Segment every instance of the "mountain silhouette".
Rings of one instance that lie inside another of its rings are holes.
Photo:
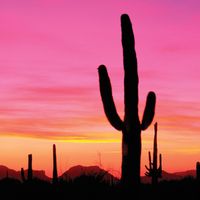
[[[102,175],[102,179],[106,181],[112,181],[116,183],[120,180],[107,171],[97,166],[84,166],[78,165],[70,168],[59,177],[59,179],[68,180],[73,180],[83,175],[90,176]],[[165,171],[162,172],[162,177],[159,181],[166,180],[180,180],[184,178],[189,176],[194,177],[196,176],[196,170],[188,170],[186,171],[170,173],[169,173]],[[14,170],[2,165],[0,165],[0,179],[3,179],[7,177],[19,180],[21,181],[21,172],[19,171]],[[50,182],[52,179],[46,175],[44,170],[33,170],[33,176],[38,179]],[[141,182],[144,183],[150,183],[152,179],[146,176],[142,176],[141,178]],[[27,176],[27,170],[25,170],[25,176]]]
[[[110,182],[114,182],[115,183],[119,182],[119,179],[113,176],[112,174],[105,170],[100,168],[101,167],[95,166],[84,166],[78,165],[73,167],[72,167],[62,174],[60,177],[61,178],[64,180],[73,180],[83,175],[90,176],[96,176],[100,175],[102,176],[102,180]]]
[[[21,171],[18,171],[14,170],[2,165],[0,165],[0,179],[6,178],[8,176],[10,178],[16,179],[21,181]],[[41,180],[48,181],[48,182],[51,181],[51,180],[52,179],[47,176],[46,175],[44,170],[33,170],[33,177]],[[27,170],[26,170],[24,171],[25,175],[26,177],[28,172]]]
[[[174,175],[181,177],[189,176],[196,177],[196,170],[186,170],[188,171],[178,172],[174,173]]]

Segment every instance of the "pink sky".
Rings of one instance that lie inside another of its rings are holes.
[[[200,29],[199,25],[200,17],[200,4],[199,0],[166,1],[162,0],[122,1],[111,0],[107,1],[77,0],[72,1],[56,0],[4,0],[0,4],[0,74],[0,163],[16,169],[26,164],[26,155],[31,152],[37,155],[34,162],[36,168],[43,168],[51,176],[51,144],[56,143],[60,153],[60,164],[64,169],[76,164],[83,164],[88,165],[97,164],[99,151],[102,155],[102,163],[105,168],[120,171],[120,145],[121,135],[108,123],[104,114],[99,91],[97,68],[100,64],[106,64],[112,83],[114,99],[119,113],[123,117],[123,73],[120,18],[121,13],[128,13],[132,21],[135,35],[140,79],[140,116],[143,112],[145,99],[148,91],[153,90],[157,95],[156,115],[154,121],[158,121],[159,129],[159,151],[163,153],[164,163],[164,169],[169,171],[184,170],[194,168],[196,160],[200,160],[200,84],[199,80],[200,70],[200,36]],[[143,133],[142,174],[147,161],[147,151],[152,149],[153,126]]]

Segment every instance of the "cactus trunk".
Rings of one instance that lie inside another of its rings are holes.
[[[140,164],[141,146],[141,142],[140,133],[134,135],[132,134],[124,134],[123,132],[122,141],[122,171],[121,180],[123,184],[129,187],[140,183]]]
[[[56,151],[56,146],[57,145],[53,144],[53,184],[56,184],[58,181],[57,166]]]
[[[29,154],[28,157],[28,181],[31,181],[32,179],[33,174],[32,171],[32,154]]]
[[[130,186],[139,185],[140,181],[140,168],[141,146],[141,130],[145,130],[151,123],[153,119],[154,115],[156,97],[154,92],[149,92],[147,98],[146,105],[143,116],[142,122],[140,122],[138,112],[138,82],[137,61],[135,49],[135,44],[133,32],[131,22],[127,14],[121,15],[122,40],[123,52],[124,74],[124,103],[125,111],[124,118],[123,122],[117,113],[112,94],[112,90],[110,80],[107,71],[106,67],[102,64],[98,69],[99,73],[100,91],[105,113],[111,125],[116,129],[122,131],[122,172],[121,179],[122,183],[126,186]]]
[[[132,28],[131,22],[125,16],[121,18],[122,36],[123,53],[124,57],[123,61],[124,65],[124,100],[125,110],[124,123],[124,127],[122,131],[123,135],[122,144],[122,181],[127,185],[132,185],[140,183],[140,167],[141,145],[141,131],[138,113],[138,83],[137,60],[134,46],[134,42],[135,44]]]

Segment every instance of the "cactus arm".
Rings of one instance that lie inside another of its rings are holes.
[[[152,175],[148,172],[145,172],[145,175],[149,177]]]
[[[151,154],[149,150],[148,154],[149,158],[149,168],[145,165],[146,170],[147,168],[147,173],[146,171],[145,175],[151,177],[153,172],[153,163],[151,161]]]
[[[138,80],[137,61],[135,49],[135,44],[133,32],[131,22],[128,16],[128,15],[125,14],[121,16],[122,40],[123,52],[124,71],[125,73],[124,80],[124,87],[125,91],[124,95],[125,109],[125,119],[128,123],[132,123],[134,121],[136,127],[137,129],[139,125],[138,108]]]
[[[149,92],[147,97],[146,104],[144,112],[142,121],[141,128],[143,130],[147,129],[148,127],[151,123],[154,117],[155,112],[156,96],[154,92]]]
[[[145,164],[145,167],[149,172],[150,168],[148,168]]]
[[[153,173],[153,170],[149,168],[145,165],[145,167],[147,170],[145,173],[146,176],[151,177],[152,177]]]
[[[146,164],[145,167],[149,172],[150,170],[151,169],[147,167],[147,166]]]
[[[122,130],[123,126],[123,122],[122,121],[117,113],[113,98],[112,94],[112,90],[110,80],[107,71],[106,67],[104,65],[100,65],[98,69],[99,79],[100,87],[100,91],[103,104],[105,113],[108,119],[108,120],[113,127],[118,130]]]

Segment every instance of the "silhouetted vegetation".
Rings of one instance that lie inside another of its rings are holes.
[[[154,125],[154,129],[155,133],[154,136],[153,153],[153,163],[151,160],[151,155],[150,150],[148,154],[149,156],[149,169],[145,164],[145,166],[147,170],[148,171],[144,174],[147,176],[152,177],[152,184],[155,185],[158,183],[158,178],[161,178],[162,172],[162,156],[160,153],[159,158],[159,167],[156,166],[158,166],[157,163],[157,151],[158,153],[157,148],[157,121]]]
[[[138,83],[139,81],[137,69],[137,61],[135,49],[135,44],[133,32],[131,22],[128,15],[125,14],[121,16],[122,42],[123,50],[124,72],[124,99],[125,111],[124,120],[122,121],[117,113],[112,94],[112,90],[110,80],[107,71],[106,67],[103,65],[99,66],[98,70],[99,74],[100,90],[101,95],[105,113],[109,121],[114,128],[118,130],[122,131],[122,171],[121,180],[124,185],[128,187],[139,185],[140,181],[140,168],[141,146],[141,130],[146,130],[152,121],[154,116],[155,108],[156,97],[154,92],[149,92],[147,99],[143,117],[142,122],[140,122],[138,112]]]
[[[200,199],[200,186],[196,179],[189,177],[183,179],[178,181],[162,181],[157,184],[156,191],[151,184],[141,184],[139,189],[132,188],[132,190],[127,192],[121,185],[120,183],[111,184],[103,179],[101,174],[93,176],[89,175],[83,175],[77,178],[72,181],[68,181],[60,180],[56,185],[49,182],[46,182],[38,179],[34,179],[30,182],[26,182],[22,183],[17,180],[9,178],[5,178],[0,181],[0,189],[1,197],[7,197],[4,199],[55,199],[88,199],[86,200],[95,199],[134,199],[147,199],[145,198],[161,200],[166,199]],[[140,197],[135,198],[135,194],[139,195]]]

